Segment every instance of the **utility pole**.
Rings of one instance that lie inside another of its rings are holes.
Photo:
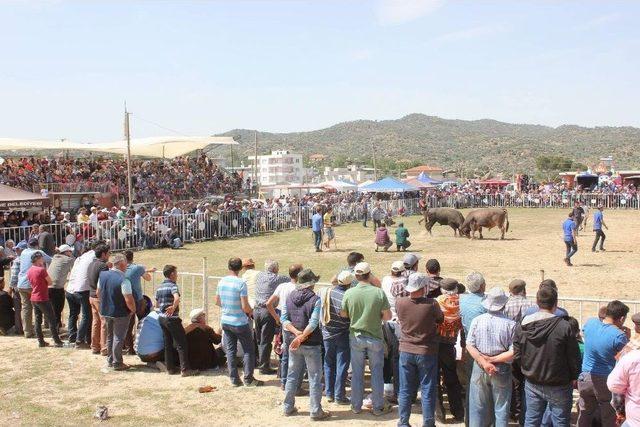
[[[378,181],[377,174],[376,157],[375,144],[373,141],[371,145],[372,147],[373,159],[374,177],[374,181]]]
[[[124,132],[127,143],[127,151],[126,155],[127,169],[128,200],[128,205],[131,209],[133,202],[132,188],[131,169],[131,162],[130,139],[130,133],[129,116],[130,114],[127,110],[125,101]]]
[[[259,192],[258,170],[258,150],[257,131],[254,131],[254,182],[253,180],[255,187],[256,185],[256,198],[258,198],[260,193]]]

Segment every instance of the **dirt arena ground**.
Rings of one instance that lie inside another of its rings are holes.
[[[38,349],[36,341],[13,337],[0,337],[0,418],[8,425],[82,425],[97,423],[92,417],[97,405],[106,405],[112,418],[106,424],[119,425],[164,424],[195,425],[308,425],[308,398],[298,398],[299,416],[284,419],[280,414],[282,395],[275,377],[267,377],[267,386],[261,389],[237,389],[229,386],[225,371],[210,371],[199,377],[181,378],[155,372],[141,365],[136,357],[125,356],[125,362],[136,366],[132,371],[103,373],[104,359],[89,352],[69,349]],[[561,224],[567,213],[563,210],[511,209],[509,213],[510,230],[505,241],[499,241],[498,231],[486,232],[484,241],[454,238],[451,228],[435,226],[431,237],[417,223],[417,217],[403,219],[411,233],[412,249],[423,256],[422,265],[427,258],[438,258],[443,268],[442,275],[462,279],[470,272],[476,270],[484,274],[489,285],[506,286],[513,277],[527,280],[532,295],[540,278],[540,270],[558,283],[561,297],[640,300],[640,291],[637,280],[640,273],[637,256],[640,251],[640,213],[636,211],[605,211],[605,222],[609,225],[605,253],[592,253],[590,249],[594,233],[588,229],[579,236],[579,248],[572,269],[564,265]],[[391,263],[401,256],[394,252],[374,253],[373,230],[357,223],[337,227],[338,250],[316,254],[313,249],[311,232],[307,230],[284,232],[259,237],[192,244],[178,251],[164,250],[143,251],[135,254],[139,263],[160,268],[168,262],[177,265],[180,271],[202,272],[202,256],[207,256],[208,275],[223,275],[229,256],[252,257],[259,267],[268,257],[278,260],[284,270],[292,262],[301,262],[312,268],[327,281],[345,262],[346,255],[353,250],[363,252],[378,276],[385,275]],[[396,425],[397,411],[378,419],[369,414],[353,415],[348,408],[325,404],[334,416],[326,425]],[[583,303],[582,310],[585,317],[595,314],[598,303]],[[203,385],[214,385],[218,390],[207,394],[198,394],[197,388]],[[411,421],[415,426],[421,424],[419,410],[416,405]],[[567,306],[577,318],[578,302]],[[214,327],[218,327],[215,314],[211,319]],[[640,306],[631,306],[632,312],[640,311]]]

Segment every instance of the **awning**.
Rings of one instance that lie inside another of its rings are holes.
[[[4,210],[6,211],[45,207],[49,205],[49,198],[36,193],[34,193],[8,186],[9,185],[0,184],[0,210]]]
[[[357,184],[349,182],[336,180],[329,181],[325,181],[317,185],[327,188],[326,187],[332,188],[338,191],[348,191],[357,190],[358,187]]]
[[[359,187],[359,191],[364,192],[401,192],[418,191],[418,188],[403,182],[395,178],[391,177],[387,177],[375,182],[368,185]]]
[[[174,158],[213,145],[239,145],[232,137],[153,137],[145,138],[130,139],[131,156],[138,156],[160,158]],[[52,141],[4,138],[0,138],[0,150],[77,150],[101,152],[125,155],[127,151],[127,145],[126,140],[104,143],[77,143],[69,141]]]
[[[421,172],[416,179],[421,182],[427,184],[437,185],[442,183],[443,182],[432,178],[425,173]]]

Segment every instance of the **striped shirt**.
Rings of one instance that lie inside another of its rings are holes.
[[[234,276],[224,276],[219,282],[217,288],[217,294],[220,298],[222,315],[220,323],[232,326],[243,326],[248,324],[248,319],[242,308],[241,301],[241,297],[248,297],[247,284],[242,278]]]
[[[505,306],[504,311],[505,316],[512,320],[516,322],[521,322],[524,316],[524,312],[531,307],[537,306],[533,301],[529,300],[524,296],[520,295],[511,295],[508,300]]]
[[[167,279],[165,280],[156,291],[156,299],[157,305],[161,315],[166,316],[165,312],[167,308],[173,305],[175,300],[174,294],[180,295],[179,290],[177,284]],[[179,308],[176,308],[172,316],[177,318],[179,314]]]
[[[472,320],[467,339],[467,343],[473,346],[482,354],[488,356],[494,356],[507,351],[513,348],[513,338],[516,324],[513,320],[509,319],[501,313],[484,313]]]
[[[18,257],[11,263],[10,274],[10,287],[16,289],[17,289],[18,281],[18,277],[20,269],[20,258]]]
[[[330,305],[324,309],[329,309],[330,321],[321,328],[323,339],[330,339],[343,334],[349,334],[350,320],[339,315],[342,306],[342,302],[344,294],[347,288],[340,286],[336,286],[324,291],[326,292],[330,292]]]
[[[290,282],[290,278],[286,276],[281,276],[269,271],[262,271],[256,276],[255,293],[255,307],[264,307],[267,301],[273,294],[279,284]]]

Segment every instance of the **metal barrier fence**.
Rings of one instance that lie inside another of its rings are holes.
[[[79,251],[86,242],[99,239],[107,241],[112,251],[162,247],[174,247],[180,244],[224,238],[238,237],[310,227],[313,208],[306,206],[287,206],[289,207],[226,212],[211,212],[200,214],[182,214],[178,216],[160,216],[141,219],[118,219],[87,223],[57,223],[47,225],[58,246],[64,243],[77,247]],[[497,195],[473,196],[456,194],[444,197],[428,196],[426,202],[429,207],[475,208],[480,207],[569,208],[578,200],[591,207],[601,204],[606,208],[639,209],[638,198],[624,195],[581,194],[564,198],[559,195],[545,197]],[[334,220],[339,224],[363,220],[364,213],[362,205],[356,202],[333,204]],[[381,207],[392,215],[411,215],[420,213],[419,198],[380,201]],[[15,241],[27,240],[33,235],[31,227],[0,227],[0,245],[10,238]]]
[[[222,276],[209,276],[204,273],[207,267],[206,260],[203,260],[203,273],[179,272],[178,286],[181,292],[181,300],[180,307],[182,319],[187,319],[190,311],[195,308],[204,308],[210,323],[215,323],[211,320],[218,321],[217,311],[214,306],[217,285]],[[569,315],[576,318],[581,326],[589,318],[597,316],[599,308],[608,304],[613,299],[570,297],[558,297],[558,305],[568,311]],[[162,275],[160,271],[153,274],[152,281],[143,283],[143,290],[153,301],[155,297],[155,290],[162,281]],[[640,312],[640,300],[621,300],[630,307],[629,323],[631,314]],[[317,283],[316,288],[332,286],[328,283]],[[251,295],[250,302],[254,303]],[[535,300],[534,296],[528,298]]]

